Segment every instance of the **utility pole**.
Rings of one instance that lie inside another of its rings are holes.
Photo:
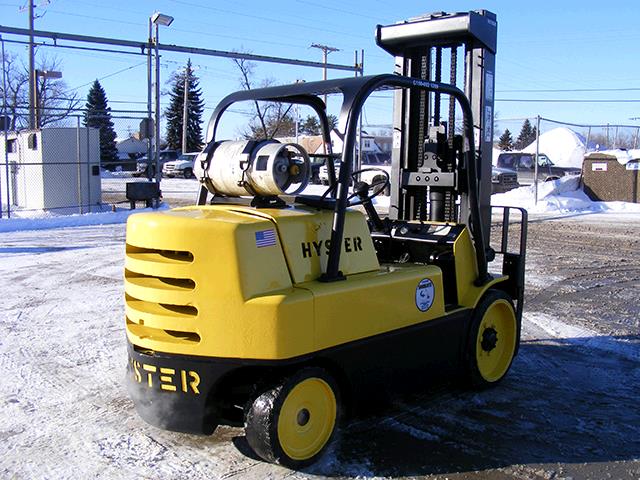
[[[35,72],[35,63],[34,40],[33,32],[34,30],[34,4],[33,0],[29,0],[28,10],[29,20],[29,29],[30,33],[29,38],[29,129],[36,129],[36,82],[37,80]]]
[[[188,113],[188,106],[189,84],[191,70],[188,66],[185,70],[184,86],[183,107],[183,114],[182,137],[182,154],[187,153],[187,135]]]
[[[316,48],[322,50],[323,54],[323,62],[324,66],[323,71],[323,80],[327,80],[327,58],[329,53],[340,51],[340,49],[333,47],[321,44],[313,43],[309,48]],[[327,100],[327,96],[326,93],[323,98],[326,107]]]

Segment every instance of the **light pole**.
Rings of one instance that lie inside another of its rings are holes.
[[[150,25],[155,24],[155,32],[153,40],[155,48],[155,124],[154,147],[156,169],[155,174],[156,182],[160,184],[161,173],[159,157],[160,145],[160,68],[159,45],[159,25],[168,26],[173,22],[174,18],[168,15],[156,11],[150,18]]]
[[[40,105],[40,93],[38,89],[38,77],[56,79],[62,78],[62,73],[58,71],[40,70],[33,70],[34,97],[35,123],[35,128],[37,129],[41,128],[42,116],[42,109]]]
[[[188,107],[189,85],[190,78],[191,74],[191,70],[189,66],[185,70],[184,88],[183,101],[183,114],[182,137],[182,154],[187,153],[187,135],[188,113]]]

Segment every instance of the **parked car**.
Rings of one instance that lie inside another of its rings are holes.
[[[194,178],[194,163],[199,153],[186,153],[181,155],[175,160],[164,163],[162,171],[163,175],[170,178],[178,176],[186,178]]]
[[[512,170],[492,166],[492,176],[491,180],[492,184],[492,194],[497,193],[503,193],[519,187],[518,177],[516,172]]]
[[[132,175],[137,176],[141,176],[154,177],[156,173],[156,167],[155,162],[151,162],[151,164],[149,164],[148,158],[145,156],[138,160],[137,165],[136,172]],[[162,167],[166,162],[174,160],[178,158],[180,152],[173,150],[165,150],[159,152],[159,156],[160,166]]]
[[[315,184],[321,184],[320,174],[320,170],[325,164],[327,157],[324,155],[309,154],[310,162],[311,166],[310,183]]]
[[[497,167],[504,169],[515,171],[517,174],[517,179],[520,184],[530,184],[534,183],[535,154],[520,152],[505,152],[498,155]],[[581,169],[572,167],[563,167],[555,166],[551,160],[544,154],[539,154],[538,159],[538,181],[546,181],[555,180],[567,175],[581,175]]]

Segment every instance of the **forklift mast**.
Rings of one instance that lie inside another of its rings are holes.
[[[497,40],[497,24],[495,14],[485,10],[460,13],[434,13],[387,26],[377,26],[376,41],[379,46],[395,57],[395,73],[429,82],[443,82],[443,70],[449,67],[448,83],[455,87],[460,77],[464,78],[464,92],[468,99],[472,110],[477,179],[466,179],[469,169],[461,155],[463,138],[456,134],[456,111],[454,99],[449,97],[447,114],[442,112],[442,96],[441,92],[410,89],[397,89],[394,95],[393,143],[392,158],[390,220],[422,220],[470,223],[471,210],[475,195],[470,195],[468,185],[479,185],[478,199],[480,214],[480,225],[471,227],[481,231],[485,246],[489,244],[492,149],[493,128],[495,59]],[[465,56],[461,71],[457,56],[462,46]]]

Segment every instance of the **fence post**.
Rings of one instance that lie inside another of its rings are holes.
[[[91,205],[91,184],[90,186],[91,178],[90,151],[90,134],[89,136],[90,131],[89,124],[86,127],[86,153],[87,175],[87,198],[88,212],[90,213],[92,212]]]
[[[540,117],[539,114],[536,118],[537,127],[536,125],[536,151],[534,169],[534,204],[537,205],[538,201],[538,175],[539,149],[540,127]]]
[[[6,79],[5,58],[4,39],[0,35],[2,62],[3,108],[2,110],[5,117],[3,126],[4,134],[5,170],[6,170],[6,187],[7,209],[7,218],[10,218],[10,203],[9,180],[8,144],[8,117],[6,113],[7,106],[6,91]],[[1,187],[0,190],[0,218],[2,218],[2,210]]]
[[[81,169],[81,164],[80,141],[80,119],[79,114],[76,118],[76,149],[77,171],[77,190],[79,213],[81,214],[83,213],[82,198],[82,192]]]

